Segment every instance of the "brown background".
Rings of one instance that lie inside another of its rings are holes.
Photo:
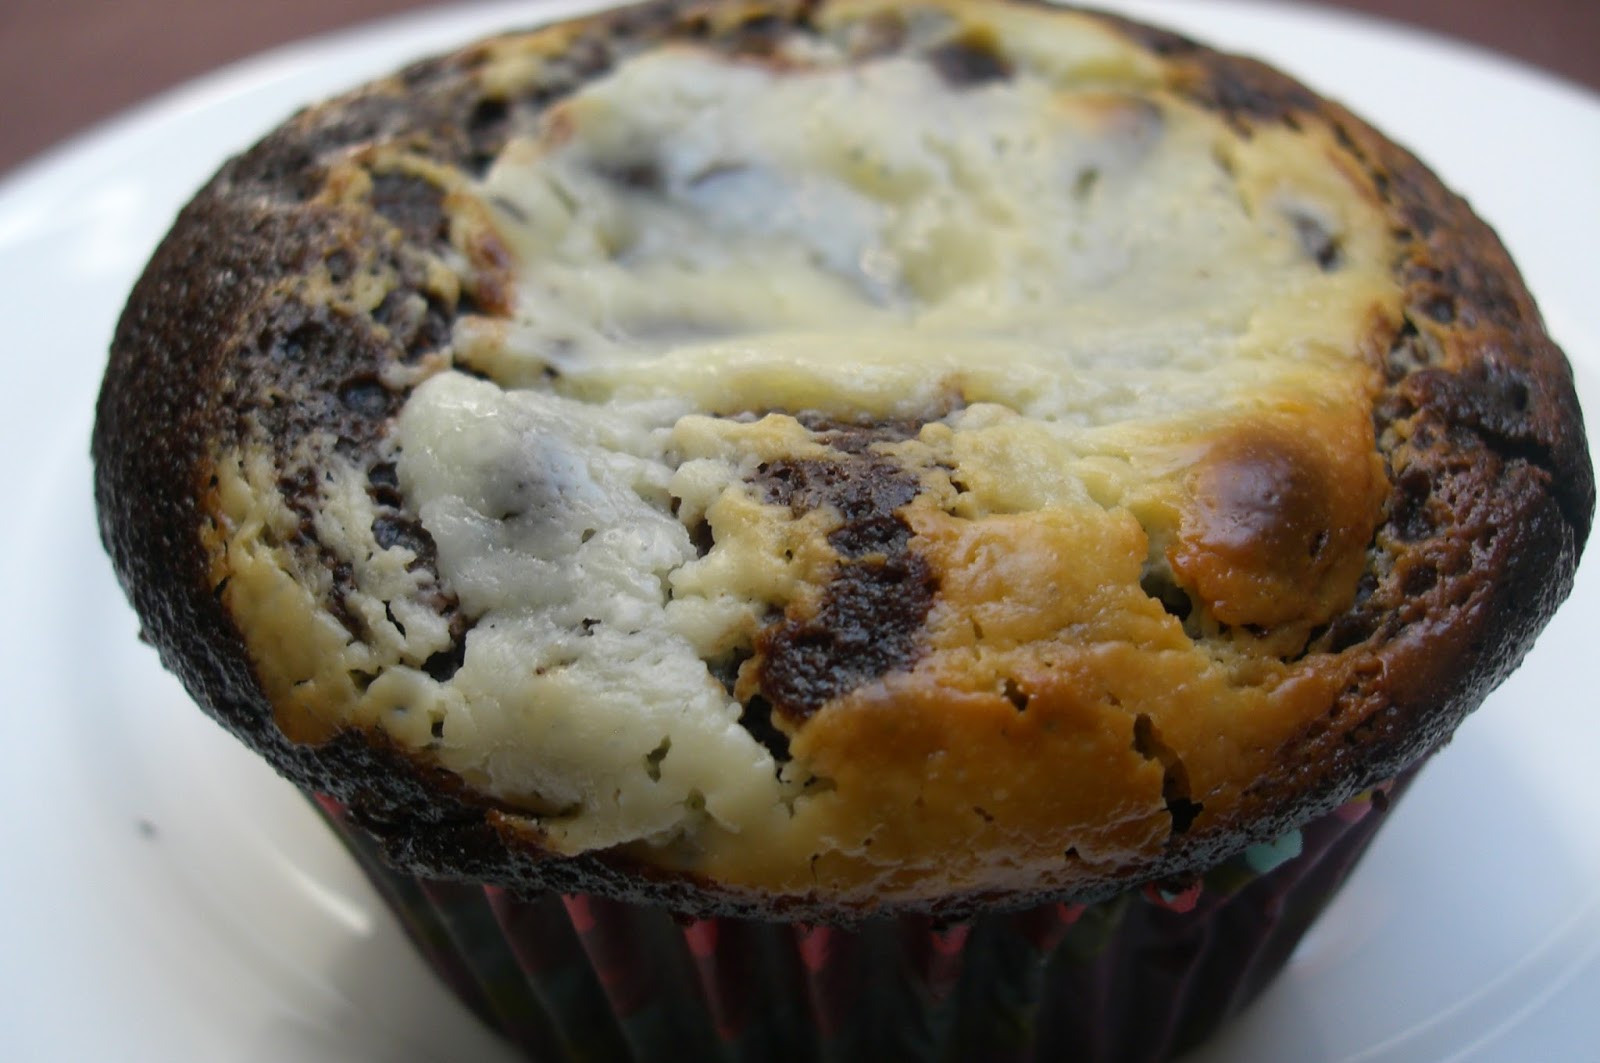
[[[282,43],[388,14],[433,5],[425,0],[0,0],[0,99],[8,101],[0,126],[0,174],[50,145],[150,95],[222,65]],[[1325,0],[1326,6],[1356,10],[1430,29],[1496,50],[1600,91],[1600,0]]]

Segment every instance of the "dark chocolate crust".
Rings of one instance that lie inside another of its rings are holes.
[[[783,906],[602,853],[557,858],[501,824],[495,805],[377,735],[350,729],[319,745],[286,739],[212,573],[205,543],[218,453],[243,439],[269,440],[284,457],[311,431],[337,433],[350,453],[365,456],[377,493],[384,477],[374,444],[406,396],[386,383],[385,366],[415,363],[446,342],[457,315],[503,310],[501,279],[489,255],[459,292],[430,287],[428,267],[444,236],[439,188],[415,174],[379,173],[365,210],[318,198],[334,160],[363,145],[401,145],[409,155],[479,174],[517,128],[628,54],[667,39],[696,40],[757,58],[786,34],[806,32],[817,3],[689,3],[672,0],[600,15],[569,29],[566,50],[514,99],[488,95],[475,76],[489,56],[483,45],[410,67],[397,76],[300,114],[222,169],[181,214],[134,290],[115,334],[93,439],[101,536],[151,642],[201,706],[303,789],[336,796],[405,869],[533,891],[555,889],[661,902],[684,912],[851,919],[824,901]],[[1276,754],[1282,771],[1255,784],[1227,819],[1175,835],[1160,858],[1073,891],[1080,900],[1199,871],[1246,844],[1271,838],[1401,770],[1441,743],[1522,658],[1568,590],[1594,514],[1594,480],[1570,370],[1496,235],[1418,161],[1345,110],[1255,61],[1216,53],[1175,35],[1107,15],[1110,24],[1168,63],[1179,92],[1222,115],[1243,134],[1269,126],[1328,129],[1377,190],[1403,251],[1393,268],[1405,294],[1405,327],[1367,352],[1387,383],[1372,415],[1392,489],[1357,603],[1316,633],[1305,653],[1337,655],[1350,681],[1335,703]],[[374,310],[304,296],[307,276],[342,292],[354,276],[383,273],[391,290]],[[1048,896],[956,896],[931,907],[942,917],[1048,900]],[[951,52],[947,78],[1003,77],[997,61]],[[291,509],[314,487],[287,478],[279,486]],[[315,530],[305,521],[299,546],[315,551]],[[397,513],[397,534],[427,535]]]

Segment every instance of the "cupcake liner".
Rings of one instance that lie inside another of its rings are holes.
[[[376,843],[326,797],[316,802],[439,977],[481,1018],[529,1059],[543,1061],[987,1060],[1162,1061],[1196,1045],[1250,1002],[1283,967],[1301,937],[1359,860],[1392,802],[1419,769],[1413,768],[1390,784],[1347,804],[1271,845],[1256,846],[1177,889],[1155,884],[1091,906],[1055,903],[946,926],[918,916],[872,920],[851,928],[721,918],[684,920],[656,908],[583,895],[519,897],[501,889],[415,879],[388,867]]]

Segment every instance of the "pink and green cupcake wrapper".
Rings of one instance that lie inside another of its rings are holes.
[[[847,928],[723,918],[684,920],[657,908],[582,895],[519,897],[497,888],[417,879],[390,869],[377,845],[328,798],[317,803],[430,965],[466,1005],[531,1061],[654,1061],[1045,1060],[1121,1063],[1167,1060],[1202,1041],[1259,994],[1357,863],[1384,817],[1381,813],[1417,771],[1414,767],[1394,783],[1348,804],[1270,845],[1254,846],[1177,892],[1151,886],[1090,906],[1055,903],[944,926],[923,917],[882,918]]]

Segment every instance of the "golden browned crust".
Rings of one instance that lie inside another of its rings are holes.
[[[402,865],[426,874],[663,901],[685,911],[847,918],[823,896],[775,910],[763,897],[652,869],[612,852],[559,858],[510,825],[503,809],[384,738],[356,729],[297,743],[286,736],[213,573],[218,455],[244,440],[270,441],[283,464],[309,432],[335,432],[367,467],[375,498],[386,490],[377,444],[407,394],[389,369],[426,363],[461,313],[495,313],[506,304],[506,256],[487,236],[467,240],[464,278],[441,278],[440,257],[450,241],[439,182],[413,160],[480,173],[516,126],[634,51],[672,37],[706,41],[755,58],[809,23],[818,4],[657,3],[585,20],[548,36],[550,58],[509,98],[480,81],[491,47],[474,46],[300,115],[223,169],[184,211],[136,287],[116,334],[93,441],[102,536],[151,641],[201,705],[299,785],[339,797]],[[1295,496],[1258,533],[1208,525],[1204,506],[1172,552],[1173,568],[1214,601],[1233,603],[1239,624],[1265,623],[1285,589],[1324,578],[1307,567],[1317,532],[1335,525],[1367,546],[1356,601],[1317,628],[1293,665],[1310,724],[1275,750],[1258,750],[1277,770],[1239,781],[1199,820],[1150,720],[1127,721],[1136,754],[1166,773],[1168,824],[1147,858],[1073,884],[1081,899],[1199,870],[1251,842],[1270,839],[1403,768],[1437,745],[1515,666],[1568,590],[1594,511],[1593,475],[1568,367],[1496,236],[1414,158],[1341,108],[1254,61],[1218,54],[1175,36],[1114,18],[1109,21],[1167,63],[1169,83],[1246,134],[1269,127],[1325,129],[1344,150],[1341,160],[1383,205],[1402,251],[1393,269],[1404,290],[1404,325],[1376,328],[1367,355],[1385,382],[1372,419],[1390,490],[1378,528],[1338,524],[1337,484]],[[1240,482],[1304,484],[1288,437],[1241,439],[1217,451],[1208,496],[1224,515]],[[764,634],[765,692],[801,715],[840,691],[811,689],[804,667],[777,651],[809,637],[798,619]],[[1228,556],[1237,549],[1271,552],[1282,587],[1232,587]],[[871,715],[838,716],[867,773],[878,751],[928,736],[871,734]],[[307,510],[316,485],[285,477],[278,485],[287,506],[304,517],[293,546],[315,556],[317,532]],[[938,736],[1004,784],[1010,765],[978,732]],[[904,611],[921,579],[912,559],[878,599],[866,573],[865,607]],[[926,905],[944,915],[1046,899],[1025,889],[1000,895],[955,896]],[[1074,718],[1077,691],[1031,691],[1034,725]],[[1002,72],[978,47],[946,55],[947,76],[980,80]],[[391,532],[414,537],[421,566],[431,563],[425,532],[397,509]],[[372,179],[354,194],[341,186],[353,157]],[[331,611],[338,614],[338,562],[330,557]],[[440,585],[438,608],[453,616],[450,588]]]

